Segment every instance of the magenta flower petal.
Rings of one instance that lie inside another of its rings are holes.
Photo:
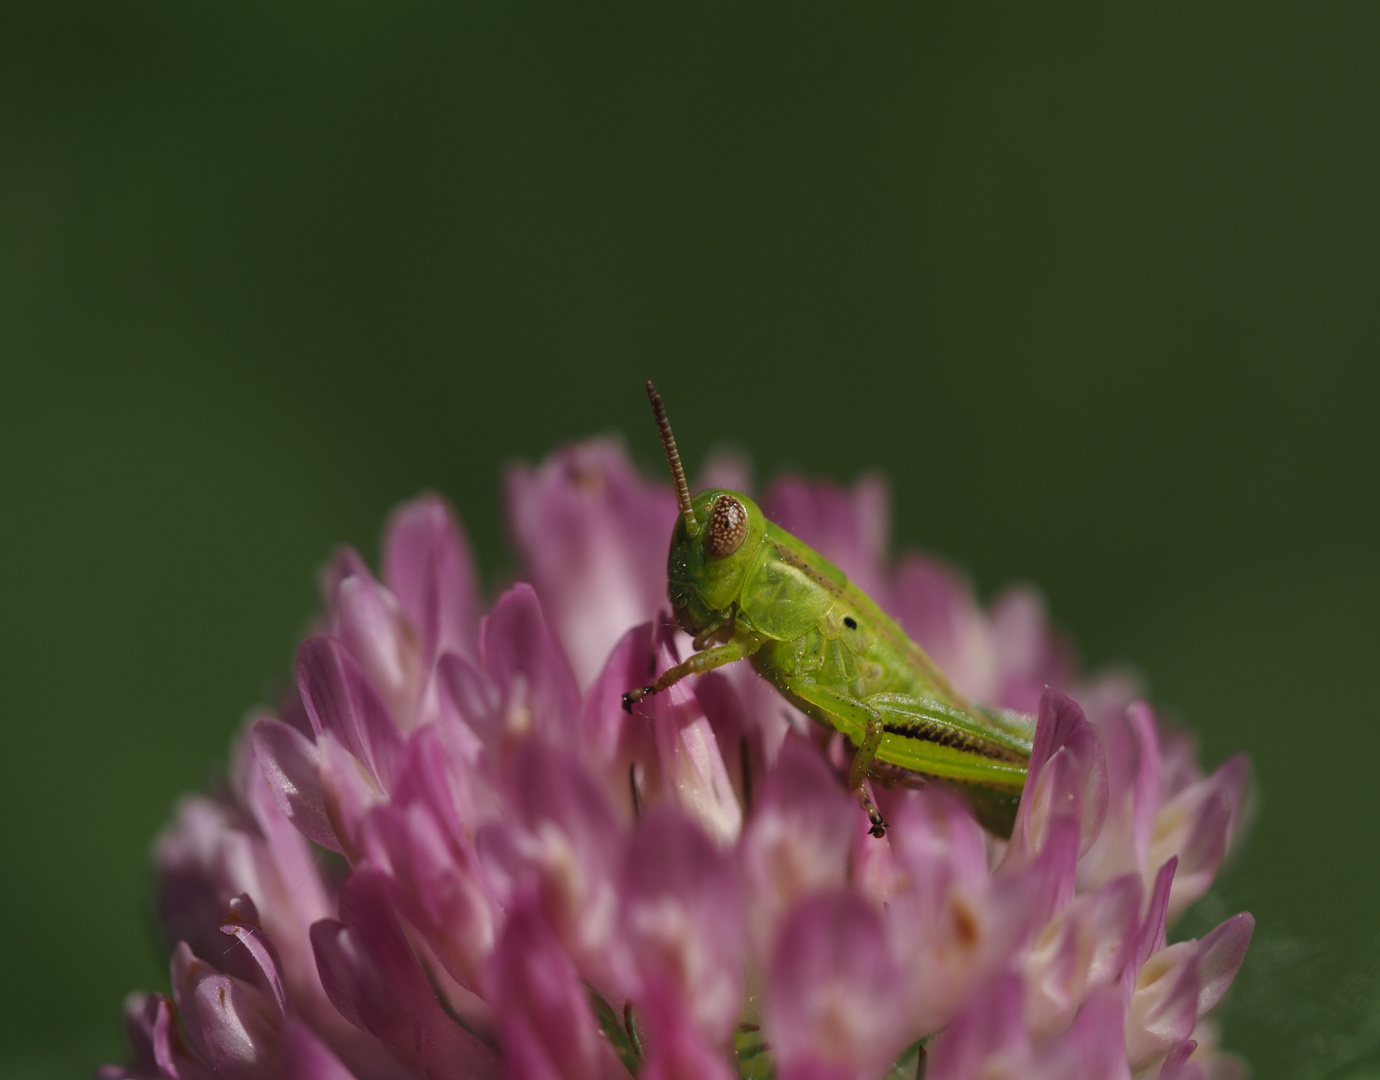
[[[998,977],[977,993],[932,1045],[925,1080],[984,1080],[988,1077],[1006,1075],[1014,1078],[1027,1076],[1030,1071],[1031,1050],[1025,1033],[1022,1004],[1023,994],[1020,978],[1012,973]]]
[[[712,1040],[725,1039],[734,1026],[743,997],[744,923],[740,881],[732,859],[719,851],[702,829],[670,805],[653,808],[640,823],[626,851],[623,868],[623,930],[643,983],[657,983],[677,994],[699,1031]]]
[[[429,667],[444,650],[472,654],[477,635],[480,593],[469,545],[456,516],[439,496],[425,495],[393,512],[383,542],[383,578],[413,625],[421,633],[421,654],[424,666]]]
[[[477,859],[467,840],[446,828],[426,803],[381,805],[370,812],[364,828],[363,853],[369,865],[377,870],[390,901],[425,937],[449,973],[465,987],[478,991],[480,973],[495,939],[497,913],[486,889]]]
[[[1197,942],[1182,942],[1163,949],[1153,955],[1141,968],[1137,977],[1126,1020],[1126,1056],[1132,1071],[1144,1068],[1169,1051],[1173,1046],[1191,1035],[1198,1019],[1197,1005],[1200,992],[1199,956]]]
[[[327,600],[332,614],[331,631],[385,701],[393,717],[404,727],[411,727],[421,689],[422,661],[417,635],[394,596],[379,584],[361,563],[360,567],[340,576]]]
[[[259,924],[258,912],[249,896],[243,894],[232,899],[228,916],[219,929],[236,939],[252,958],[260,971],[263,983],[268,990],[279,1013],[286,1015],[288,1008],[286,994],[280,974],[280,963],[271,941],[263,932]]]
[[[381,790],[388,790],[402,745],[401,733],[378,693],[335,639],[315,636],[302,644],[297,656],[297,686],[316,734],[330,733],[359,761],[366,766],[372,779]]]
[[[621,446],[602,439],[560,449],[534,470],[521,465],[511,470],[507,479],[507,504],[511,528],[525,567],[572,662],[581,685],[588,685],[601,669],[610,650],[628,628],[654,619],[666,605],[666,561],[668,540],[676,518],[676,503],[669,484],[647,482],[637,475]]]
[[[653,986],[641,997],[636,1015],[636,1023],[647,1051],[638,1074],[639,1080],[736,1080],[738,1074],[730,1068],[721,1049],[708,1043],[695,1027],[674,994],[659,986]]]
[[[600,785],[561,753],[533,738],[517,748],[505,767],[508,814],[481,831],[479,841],[484,865],[500,901],[509,909],[525,901],[539,908],[548,931],[554,934],[587,979],[602,989],[627,988],[629,981],[619,943],[619,885],[625,840],[624,830]]]
[[[1039,1049],[1030,1076],[1031,1080],[1130,1080],[1125,1051],[1124,1018],[1125,1008],[1120,995],[1109,989],[1092,995],[1082,1007],[1069,1029],[1061,1036]]]
[[[1043,601],[1037,592],[1028,588],[1013,588],[997,598],[990,615],[991,641],[997,669],[1000,673],[997,694],[990,704],[1026,713],[1034,712],[1039,708],[1046,688],[1067,686],[1074,671],[1071,649],[1049,629]]]
[[[174,997],[186,1034],[197,1055],[219,1075],[228,1078],[253,1078],[270,1069],[277,1055],[279,1029],[282,1015],[270,997],[240,979],[222,973],[193,955],[185,943],[180,943],[174,952],[171,968]]]
[[[703,826],[722,845],[732,844],[741,832],[743,818],[741,806],[733,789],[712,724],[687,680],[676,684],[650,699],[655,743],[658,754],[660,783],[664,791]],[[662,623],[655,631],[658,674],[680,662],[675,649],[674,630],[669,623]],[[633,715],[645,715],[648,708],[644,703]]]
[[[1014,949],[1030,933],[1032,913],[1046,900],[1050,891],[1038,868],[1006,873],[994,880],[988,873],[983,835],[959,797],[934,788],[921,791],[895,805],[888,835],[895,862],[895,878],[888,897],[888,925],[897,955],[907,958],[918,986],[918,998],[913,1019],[918,1036],[930,1034],[944,1026],[987,978],[1010,963]]]
[[[1197,1047],[1197,1042],[1192,1039],[1187,1039],[1173,1046],[1161,1066],[1157,1080],[1206,1080],[1202,1067],[1189,1059]]]
[[[977,701],[997,702],[998,676],[982,615],[968,583],[955,569],[936,559],[918,554],[908,554],[899,560],[892,577],[888,610],[912,639],[919,644],[959,691]]]
[[[762,951],[769,949],[775,930],[788,911],[804,896],[843,887],[849,867],[848,855],[854,836],[864,828],[854,802],[839,784],[815,748],[793,736],[784,744],[775,769],[769,774],[739,848],[754,917],[754,940]]]
[[[343,852],[343,847],[333,828],[326,807],[320,779],[320,756],[317,746],[289,725],[272,718],[262,718],[251,728],[254,751],[276,802],[292,824],[308,838],[332,851]]]
[[[1254,917],[1244,912],[1227,919],[1198,942],[1201,983],[1197,1012],[1201,1016],[1211,1010],[1221,999],[1234,979],[1244,959],[1255,925]]]
[[[1042,847],[1051,819],[1066,816],[1078,822],[1080,833],[1079,853],[1087,853],[1098,835],[1106,814],[1108,795],[1105,755],[1100,737],[1071,698],[1052,690],[1046,690],[1041,700],[1030,765],[1007,857],[1016,866],[1029,859]]]
[[[583,742],[587,760],[605,779],[607,788],[613,793],[627,821],[633,817],[630,771],[635,765],[644,772],[656,762],[656,750],[651,726],[644,714],[631,715],[622,708],[622,696],[631,688],[644,685],[655,677],[655,659],[652,623],[642,623],[629,630],[615,645],[604,667],[587,692],[582,711]]]
[[[188,797],[179,802],[174,823],[157,839],[158,903],[161,920],[170,942],[187,941],[196,953],[212,956],[226,948],[223,937],[217,932],[230,897],[253,887],[258,882],[246,880],[256,869],[251,839],[238,829],[232,810],[203,797]],[[237,951],[228,960],[229,972],[252,979],[254,970],[247,957]]]
[[[912,1039],[913,1003],[907,976],[891,953],[880,914],[856,893],[840,889],[805,899],[787,921],[778,938],[769,969],[764,1019],[767,1036],[772,1044],[779,1075],[785,1080],[819,1074],[821,1065],[828,1075],[870,1080],[880,1075]]]
[[[1192,783],[1177,792],[1160,807],[1149,852],[1150,863],[1176,854],[1179,858],[1179,870],[1170,899],[1170,918],[1175,916],[1206,891],[1222,861],[1241,806],[1249,771],[1249,763],[1241,754],[1226,760],[1211,776]]]
[[[503,1053],[504,1075],[512,1080],[609,1080],[627,1076],[595,1021],[577,971],[534,906],[522,903],[511,911],[487,971],[488,998],[494,1008]]]
[[[318,736],[317,747],[319,752],[321,788],[324,802],[333,831],[341,843],[347,857],[353,862],[359,858],[362,828],[368,812],[375,806],[386,801],[386,796],[367,767],[329,731]]]
[[[1167,931],[1169,898],[1178,862],[1177,857],[1173,857],[1160,867],[1155,879],[1140,928],[1137,933],[1136,953],[1132,973],[1136,972],[1152,955],[1165,947]]]
[[[1034,1039],[1047,1039],[1065,1028],[1089,994],[1100,987],[1116,987],[1126,966],[1134,959],[1142,891],[1138,875],[1125,875],[1095,893],[1083,895],[1059,913],[1039,933],[1024,960],[1027,1024]]]
[[[497,1062],[491,1050],[449,1016],[439,1004],[423,970],[388,903],[377,876],[366,869],[351,873],[340,893],[340,920],[322,920],[312,926],[310,935],[324,989],[341,1015],[383,1042],[406,1067],[430,1080],[447,1080],[498,1075]]]
[[[98,1080],[215,1080],[212,1071],[195,1058],[182,1041],[172,1000],[161,994],[135,994],[128,997],[125,1004],[126,1030],[132,1052],[132,1062],[127,1066],[104,1066],[96,1073]]]
[[[1121,715],[1111,717],[1099,727],[1107,753],[1109,797],[1107,819],[1093,846],[1079,863],[1079,887],[1090,891],[1123,874],[1133,872],[1147,876],[1145,867],[1160,798],[1161,769],[1158,737],[1153,716],[1144,702],[1135,702]]]
[[[481,625],[481,653],[486,669],[496,685],[509,712],[507,726],[520,735],[522,721],[512,714],[525,709],[538,729],[555,741],[568,744],[576,739],[581,708],[580,691],[559,640],[550,631],[534,589],[520,583],[501,596]]]
[[[355,1074],[345,1067],[309,1026],[294,1017],[289,1017],[285,1023],[281,1038],[282,1058],[282,1075],[290,1080],[356,1080]]]

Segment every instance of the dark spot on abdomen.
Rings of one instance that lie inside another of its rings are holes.
[[[858,625],[855,619],[851,616],[846,616],[843,621],[846,626],[850,629],[857,630]]]

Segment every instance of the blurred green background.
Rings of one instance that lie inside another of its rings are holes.
[[[179,794],[211,779],[242,716],[286,670],[314,602],[314,570],[339,540],[373,554],[389,506],[430,486],[459,506],[491,582],[511,571],[497,491],[503,465],[592,432],[623,431],[648,469],[661,469],[640,381],[657,378],[691,464],[725,441],[748,449],[761,477],[787,467],[845,480],[874,467],[891,476],[898,545],[931,548],[967,567],[984,596],[1015,579],[1038,583],[1091,665],[1128,659],[1144,672],[1153,696],[1198,730],[1207,764],[1243,748],[1255,759],[1261,809],[1248,844],[1182,933],[1245,907],[1259,918],[1258,939],[1224,1015],[1226,1043],[1250,1056],[1260,1078],[1380,1075],[1374,775],[1380,747],[1377,695],[1380,205],[1380,5],[1365,3],[962,4],[663,6],[313,2],[182,3],[8,0],[0,9],[0,721],[4,732],[0,812],[0,1076],[79,1076],[124,1053],[119,1006],[126,989],[166,984],[147,916],[149,843]]]

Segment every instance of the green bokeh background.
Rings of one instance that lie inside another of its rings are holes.
[[[503,465],[591,432],[623,431],[648,469],[660,468],[640,381],[657,377],[691,464],[725,441],[749,450],[762,477],[787,467],[844,480],[878,467],[893,481],[897,544],[936,550],[966,567],[984,596],[1015,580],[1037,582],[1089,663],[1134,662],[1156,699],[1195,726],[1209,765],[1244,747],[1256,761],[1260,810],[1248,844],[1182,933],[1245,907],[1259,918],[1256,944],[1224,1013],[1226,1038],[1266,1077],[1380,1076],[1374,775],[1380,751],[1377,693],[1380,207],[1380,4],[1248,2],[1024,5],[575,5],[11,0],[0,8],[0,720],[4,734],[0,789],[0,1076],[80,1076],[123,1053],[119,1003],[128,987],[161,988],[166,971],[147,919],[149,843],[179,794],[211,778],[241,717],[285,671],[314,602],[313,571],[338,541],[373,556],[388,507],[429,486],[459,506],[491,583],[511,572],[497,489]]]

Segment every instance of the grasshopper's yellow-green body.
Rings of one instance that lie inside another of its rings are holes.
[[[1031,719],[979,709],[965,700],[916,644],[837,568],[792,535],[767,520],[752,499],[739,493],[713,488],[690,498],[660,399],[648,383],[682,505],[668,559],[669,596],[677,623],[695,638],[696,653],[650,685],[625,695],[624,707],[687,676],[745,658],[797,708],[846,736],[856,749],[847,779],[880,837],[886,827],[864,788],[869,773],[940,778],[965,786],[987,825],[1008,833],[1027,771],[1033,733]]]

